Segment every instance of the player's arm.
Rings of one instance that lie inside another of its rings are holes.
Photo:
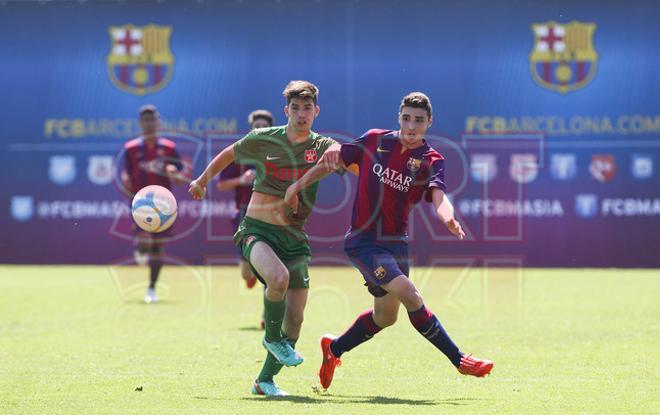
[[[335,142],[328,147],[320,159],[316,166],[311,169],[301,178],[289,187],[285,195],[284,201],[296,214],[298,205],[298,199],[297,194],[307,187],[327,176],[338,169],[346,169],[356,175],[359,171],[357,164],[361,158],[363,150],[363,143],[369,133],[367,133],[350,143],[346,143],[342,144]]]
[[[189,178],[184,175],[175,165],[171,164],[167,164],[165,170],[167,177],[176,184],[182,184],[188,182]]]
[[[434,206],[436,213],[439,218],[447,227],[449,231],[460,239],[464,239],[465,235],[459,222],[454,217],[454,207],[443,190],[435,186],[431,191],[432,202]]]
[[[317,165],[312,168],[299,179],[291,185],[288,188],[284,197],[284,203],[291,208],[294,214],[297,213],[298,207],[298,195],[301,191],[331,174],[336,170],[329,166],[327,163],[321,164],[321,159]]]
[[[325,151],[323,155],[319,161],[319,164],[324,164],[331,172],[339,169],[343,169],[357,176],[359,173],[359,169],[358,164],[352,163],[348,166],[345,165],[341,155],[342,146],[347,146],[347,145],[338,143],[334,143]]]
[[[204,196],[206,191],[206,187],[211,179],[214,177],[227,167],[230,163],[234,161],[235,154],[234,153],[234,143],[221,151],[209,164],[199,177],[191,182],[189,188],[189,192],[195,200],[201,200]]]
[[[130,197],[133,192],[133,188],[130,173],[128,173],[132,171],[132,160],[128,150],[124,148],[124,165],[120,174],[122,186],[121,192]]]
[[[339,169],[346,169],[343,161],[341,157],[341,144],[335,142],[328,147],[319,160],[317,164],[289,187],[284,197],[285,204],[291,208],[294,214],[297,213],[298,205],[298,195],[301,191],[331,174]]]
[[[242,176],[238,177],[237,177],[226,179],[220,179],[217,184],[217,189],[223,191],[227,191],[232,190],[242,185]]]
[[[185,176],[182,172],[184,170],[184,166],[180,156],[177,150],[173,148],[171,158],[166,161],[165,169],[165,173],[170,180],[177,184],[182,184],[189,181],[189,178]]]
[[[222,178],[222,173],[219,182],[218,180],[217,186],[218,190],[223,191],[227,191],[232,190],[240,186],[244,186],[252,184],[254,180],[256,174],[254,169],[249,169],[242,174],[238,177],[228,178]]]
[[[454,207],[445,193],[446,186],[444,173],[445,169],[445,159],[440,155],[436,153],[431,155],[430,173],[426,196],[426,200],[433,203],[436,213],[439,218],[445,225],[451,233],[461,239],[465,238],[465,234],[461,227],[460,223],[454,218]]]

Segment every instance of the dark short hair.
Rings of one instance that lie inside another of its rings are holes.
[[[311,99],[316,105],[319,93],[319,89],[312,83],[307,81],[301,80],[294,80],[289,82],[285,89],[284,88],[283,94],[286,99],[287,105],[289,104],[292,99],[296,98],[307,99]]]
[[[151,104],[148,104],[141,106],[139,110],[139,116],[142,117],[143,115],[152,114],[158,116],[159,114],[157,109],[155,105]]]
[[[431,102],[428,96],[421,92],[413,92],[403,97],[400,106],[400,112],[405,107],[421,108],[426,110],[429,118],[431,118],[432,114],[432,107]]]
[[[257,109],[249,114],[248,117],[248,125],[250,125],[251,126],[254,121],[258,119],[262,119],[267,121],[271,127],[274,123],[274,118],[272,113],[270,111],[263,109]]]

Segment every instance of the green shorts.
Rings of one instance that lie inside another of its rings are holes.
[[[233,239],[235,244],[241,251],[244,257],[248,262],[254,274],[265,286],[265,279],[255,270],[250,261],[250,252],[257,241],[265,242],[275,253],[287,268],[289,272],[289,288],[309,288],[309,280],[308,265],[311,258],[311,251],[306,233],[291,227],[274,225],[246,216],[241,222]]]

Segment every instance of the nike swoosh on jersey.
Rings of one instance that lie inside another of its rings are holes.
[[[280,158],[281,157],[271,156],[267,155],[266,158],[266,160],[275,160]]]
[[[380,147],[377,147],[377,152],[390,152],[390,150],[386,150]]]

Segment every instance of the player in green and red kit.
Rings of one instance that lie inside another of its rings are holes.
[[[288,187],[316,164],[325,151],[336,142],[311,131],[312,124],[320,110],[317,104],[318,87],[306,81],[291,81],[283,92],[287,104],[283,110],[288,118],[288,125],[254,130],[238,141],[220,152],[197,179],[191,182],[189,190],[195,200],[203,198],[207,184],[232,162],[256,166],[256,175],[253,186],[253,192],[246,213],[234,237],[235,244],[241,249],[256,277],[265,285],[264,304],[265,335],[262,343],[268,352],[262,369],[252,388],[252,394],[283,396],[287,394],[277,387],[273,379],[283,366],[297,366],[304,360],[295,350],[295,344],[299,337],[308,294],[309,282],[308,264],[312,255],[304,226],[315,202],[317,185],[310,186],[302,193],[300,207],[295,215],[283,202],[283,197]]]
[[[298,193],[336,168],[357,164],[359,168],[358,189],[353,210],[351,225],[345,241],[344,250],[351,261],[362,274],[369,292],[374,296],[374,308],[362,313],[340,337],[326,335],[321,340],[323,360],[319,373],[321,385],[327,389],[331,384],[335,368],[341,363],[340,356],[372,338],[376,334],[396,321],[400,303],[406,308],[411,323],[415,329],[447,357],[461,374],[482,377],[490,373],[493,362],[462,353],[449,336],[434,313],[425,306],[423,299],[413,282],[408,279],[409,271],[407,227],[409,211],[423,199],[432,203],[439,218],[452,234],[462,239],[465,235],[459,223],[454,217],[453,206],[446,196],[444,157],[432,148],[423,138],[432,121],[432,109],[429,97],[417,91],[404,97],[399,108],[399,131],[383,130],[371,130],[353,142],[335,146],[327,151],[319,164],[288,189],[284,201],[295,211],[298,205]]]

